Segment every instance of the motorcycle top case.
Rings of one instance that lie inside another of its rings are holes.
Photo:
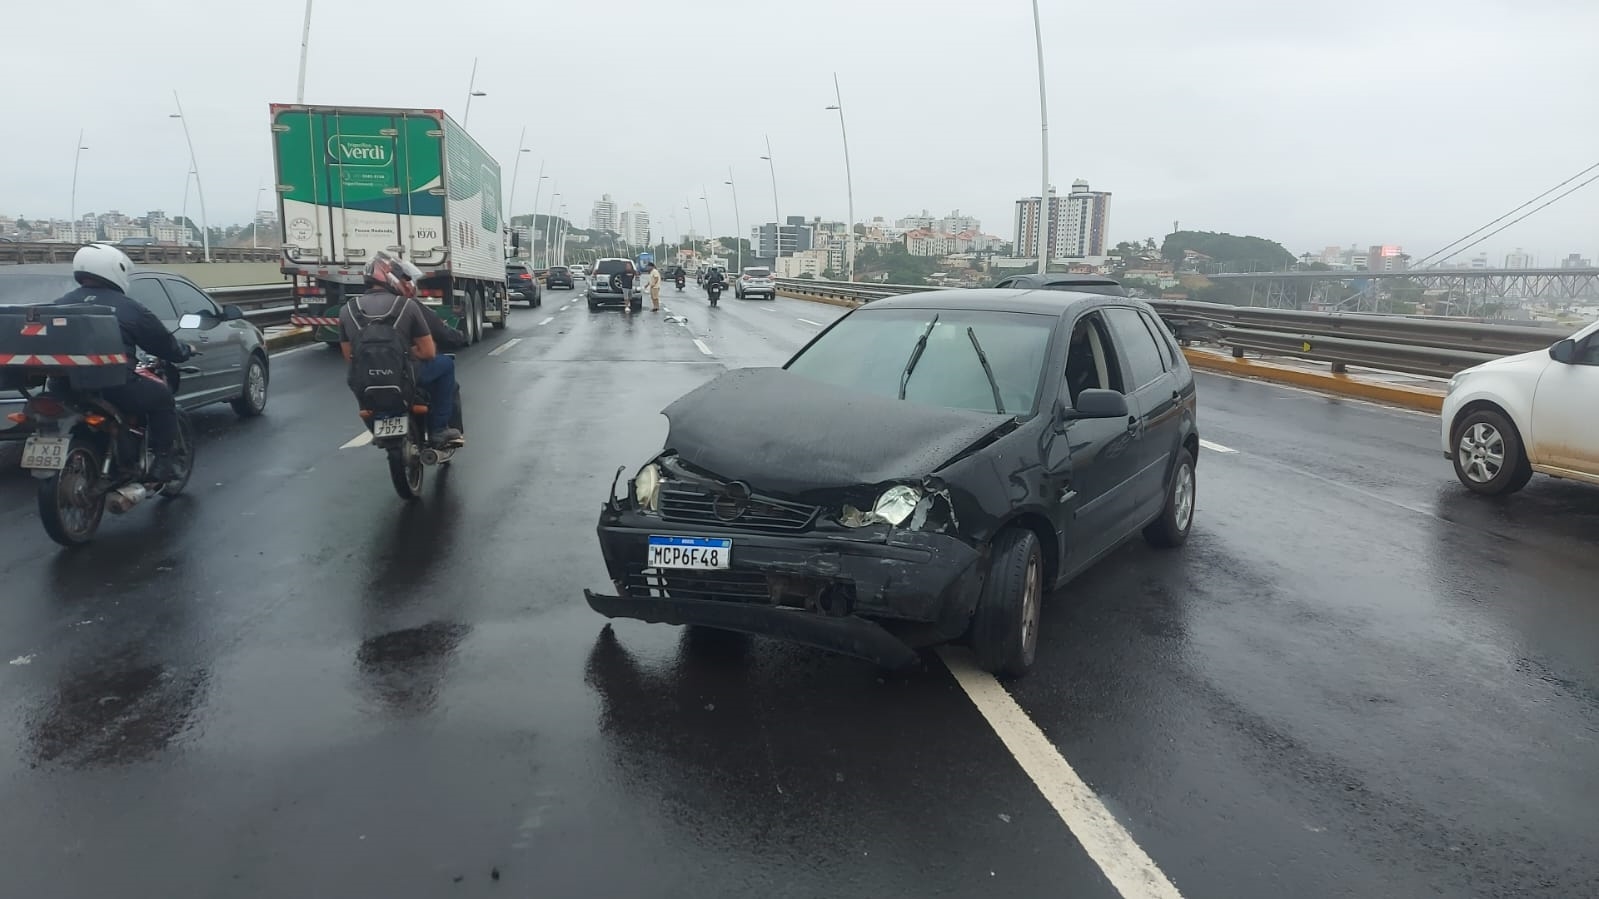
[[[0,389],[13,390],[42,384],[48,377],[63,377],[75,389],[90,390],[114,386],[125,382],[129,370],[120,327],[112,307],[83,304],[71,305],[45,305],[0,306]]]

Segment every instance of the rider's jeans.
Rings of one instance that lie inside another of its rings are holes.
[[[143,415],[151,447],[158,453],[168,452],[177,436],[177,418],[173,393],[164,385],[142,376],[131,375],[126,383],[99,391],[101,395],[114,406],[125,413]]]
[[[449,427],[456,393],[456,380],[455,359],[450,356],[441,354],[432,359],[421,362],[418,368],[418,381],[427,388],[430,398],[429,425],[430,431],[437,433]]]

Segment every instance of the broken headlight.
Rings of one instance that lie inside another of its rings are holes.
[[[659,466],[653,462],[642,467],[634,479],[634,492],[638,508],[643,511],[650,512],[657,512],[659,508],[659,496],[661,480],[661,471]]]
[[[899,485],[888,489],[879,496],[870,512],[864,512],[846,504],[838,521],[847,527],[863,527],[875,524],[885,523],[898,527],[909,519],[923,498],[922,492],[915,487]]]

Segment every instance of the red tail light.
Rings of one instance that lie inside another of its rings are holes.
[[[64,404],[54,397],[40,395],[33,398],[29,401],[26,408],[33,415],[44,418],[58,418],[64,416],[67,410]]]
[[[531,274],[523,273],[519,276],[521,280],[530,281],[533,279]]]

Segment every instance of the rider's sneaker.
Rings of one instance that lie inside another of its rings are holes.
[[[152,464],[150,475],[152,481],[164,484],[176,480],[179,475],[173,460],[169,458],[158,458]]]
[[[434,447],[441,448],[449,446],[464,439],[461,431],[454,428],[445,428],[430,435],[430,442]]]

